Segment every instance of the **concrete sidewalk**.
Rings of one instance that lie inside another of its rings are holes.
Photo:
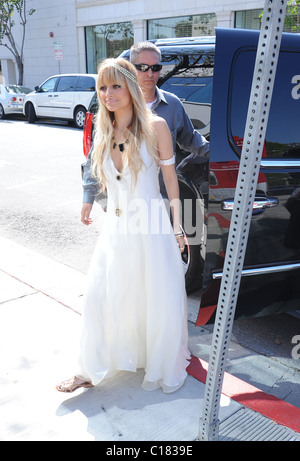
[[[0,237],[0,331],[1,382],[0,404],[1,408],[0,431],[0,440],[9,441],[195,441],[198,435],[205,385],[200,381],[189,375],[183,387],[173,394],[165,394],[159,390],[147,392],[142,389],[143,371],[135,373],[122,373],[105,385],[86,390],[81,389],[72,394],[59,393],[55,389],[56,383],[72,375],[76,366],[81,317],[80,312],[86,276],[82,273],[30,250],[7,239]],[[278,425],[252,411],[250,415],[241,404],[222,394],[220,413],[220,440],[244,440],[242,434],[250,418],[261,417],[271,433]],[[189,299],[189,327],[192,331],[191,352],[195,344],[195,327],[193,323],[199,304]],[[300,435],[281,425],[277,440],[300,440]],[[251,425],[258,424],[255,418]]]

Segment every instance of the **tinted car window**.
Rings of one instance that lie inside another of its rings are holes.
[[[176,94],[181,99],[201,103],[211,103],[212,88],[213,66],[214,54],[209,50],[204,50],[199,48],[198,52],[193,51],[187,54],[187,50],[183,51],[177,48],[172,52],[162,50],[162,61],[163,67],[159,84],[162,89]]]
[[[163,89],[172,93],[174,93],[181,99],[194,102],[205,103],[211,103],[212,93],[212,77],[201,77],[200,75],[192,78],[183,76],[177,77],[172,77],[165,83],[162,86]]]
[[[180,47],[172,49],[161,47],[163,68],[161,72],[161,77],[158,84],[163,90],[168,91],[178,96],[181,100],[187,113],[195,128],[203,135],[208,138],[210,131],[210,114],[212,94],[213,69],[214,63],[214,52],[211,47],[207,47],[200,46],[195,51],[194,47],[186,47],[183,49]]]
[[[165,90],[173,93],[183,100],[200,103],[211,103],[214,60],[214,46],[203,47],[202,45],[189,46],[179,47],[161,46],[161,62],[163,66],[160,78],[158,82],[158,86]],[[129,52],[125,51],[121,56],[129,60]]]
[[[77,78],[77,76],[65,76],[60,78],[56,91],[61,92],[67,92],[74,91],[75,89],[76,82]]]
[[[76,87],[76,91],[95,91],[95,82],[94,78],[86,76],[83,76],[79,77]]]
[[[300,126],[300,101],[297,97],[297,72],[299,75],[299,66],[297,69],[295,63],[300,63],[300,53],[293,51],[286,51],[280,53],[274,87],[265,141],[264,157],[269,158],[300,158],[300,130],[294,128]],[[240,152],[244,132],[251,87],[254,66],[256,54],[255,50],[247,49],[236,54],[232,72],[233,77],[229,95],[229,135],[236,150]],[[242,79],[241,77],[241,69],[243,69]]]
[[[89,110],[88,108],[89,112],[90,112],[94,114],[97,112],[98,108],[98,100],[97,93],[95,93],[90,103]]]
[[[10,85],[5,87],[6,89],[9,93],[22,94],[27,94],[31,92],[32,92],[32,90],[26,87],[14,85]]]

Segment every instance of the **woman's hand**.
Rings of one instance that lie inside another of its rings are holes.
[[[176,240],[178,244],[179,249],[181,253],[184,251],[185,245],[185,237],[184,232],[181,226],[178,226],[174,227],[174,233]]]
[[[91,218],[90,219],[90,215],[92,208],[93,205],[90,203],[83,203],[81,211],[81,222],[85,225],[89,226],[93,222]]]
[[[182,253],[184,251],[185,247],[185,242],[184,237],[180,237],[182,238],[176,238],[179,248],[180,252]]]

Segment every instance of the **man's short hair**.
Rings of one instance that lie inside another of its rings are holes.
[[[161,52],[159,48],[153,43],[149,41],[142,41],[144,42],[139,42],[131,46],[130,51],[130,61],[134,63],[137,59],[139,54],[144,51],[151,51],[157,53],[160,61],[161,59]]]

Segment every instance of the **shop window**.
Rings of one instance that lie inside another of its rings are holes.
[[[213,13],[208,14],[185,16],[148,20],[148,30],[147,32],[149,40],[154,39],[158,39],[178,37],[200,36],[205,35],[214,35],[217,22],[216,15]]]
[[[263,10],[264,9],[253,9],[255,10],[251,10],[237,11],[235,13],[235,28],[248,29],[253,29],[260,30],[261,26],[261,17],[260,17]]]
[[[103,59],[112,57],[113,58],[117,57],[125,50],[129,48],[133,45],[133,35],[134,35],[132,23],[130,22],[123,22],[121,23],[109,24],[85,27],[86,38],[87,73],[97,73],[97,69],[99,64]]]
[[[262,19],[263,9],[259,9],[243,11],[237,11],[235,14],[235,28],[255,29],[259,30],[261,27],[261,23]],[[284,32],[294,32],[299,33],[300,29],[300,6],[294,5],[290,5],[286,12],[285,21],[283,29]]]

